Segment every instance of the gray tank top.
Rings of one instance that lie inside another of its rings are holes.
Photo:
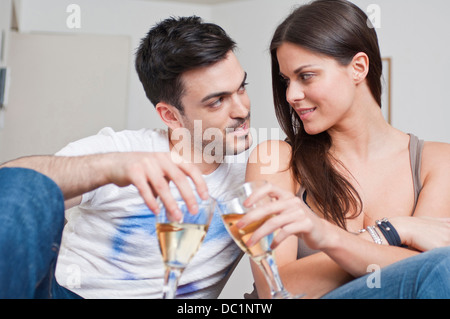
[[[414,192],[414,209],[412,215],[414,214],[415,207],[416,207],[419,195],[422,188],[422,184],[420,178],[420,174],[422,155],[424,141],[419,139],[414,134],[410,134],[410,141],[409,148],[413,182]],[[297,259],[298,259],[314,254],[320,251],[310,249],[304,242],[300,237],[298,241],[298,246]],[[305,200],[306,195],[305,191],[302,187],[296,195]]]

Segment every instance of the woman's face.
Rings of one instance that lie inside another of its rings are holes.
[[[314,135],[333,128],[337,129],[345,120],[347,115],[352,109],[353,102],[355,98],[355,84],[353,80],[353,73],[351,65],[347,66],[343,66],[334,59],[307,50],[297,45],[285,41],[277,50],[277,57],[280,68],[280,74],[286,83],[286,98],[288,102],[298,115],[303,123],[305,130],[308,134]]]

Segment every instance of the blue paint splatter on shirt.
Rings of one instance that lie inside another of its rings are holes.
[[[135,232],[143,230],[150,236],[156,236],[156,219],[154,214],[148,208],[144,208],[135,215],[127,217],[122,219],[122,224],[116,228],[116,232],[112,239],[112,248],[114,256],[123,253],[127,245],[127,238]],[[204,244],[212,240],[217,240],[227,236],[229,236],[220,216],[218,209],[216,209],[212,219],[206,236],[204,240]]]
[[[115,255],[122,253],[127,245],[127,237],[131,236],[135,232],[139,230],[144,230],[149,236],[154,236],[156,232],[155,219],[155,215],[149,210],[147,210],[147,214],[139,214],[132,216],[124,218],[123,222],[120,226],[116,228],[116,233],[112,239],[112,249]]]

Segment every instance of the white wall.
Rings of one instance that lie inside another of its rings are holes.
[[[128,89],[130,38],[125,36],[70,35],[52,34],[32,34],[11,32],[10,53],[8,63],[11,73],[10,98],[4,112],[4,124],[0,132],[0,162],[31,154],[53,154],[70,142],[97,133],[101,127],[109,126],[122,131],[126,126],[128,98]]]
[[[450,143],[450,107],[447,95],[449,82],[450,62],[448,55],[450,48],[449,26],[447,14],[450,10],[450,2],[445,0],[414,1],[408,0],[399,0],[393,1],[385,0],[379,3],[382,4],[382,27],[378,31],[383,55],[393,57],[393,125],[401,130],[414,133],[424,139]],[[366,4],[370,1],[359,1]]]

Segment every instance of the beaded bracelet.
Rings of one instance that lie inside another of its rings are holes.
[[[376,230],[375,226],[369,226],[366,228],[369,233],[376,244],[382,244],[382,240],[377,231]]]

